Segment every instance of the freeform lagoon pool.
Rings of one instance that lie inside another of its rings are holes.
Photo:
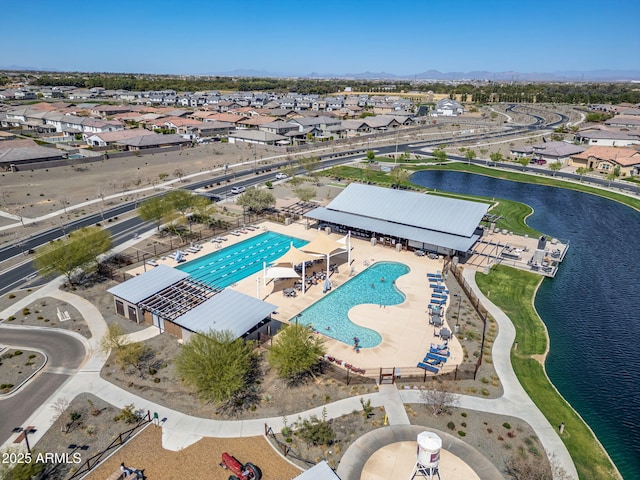
[[[240,242],[178,266],[176,268],[187,273],[193,278],[216,287],[225,288],[261,270],[265,261],[268,265],[286,253],[292,243],[296,248],[306,245],[308,241],[268,231]]]
[[[409,267],[403,264],[395,262],[377,262],[336,289],[332,291],[320,300],[303,311],[298,319],[299,323],[312,326],[320,333],[349,345],[353,345],[353,337],[359,337],[361,348],[371,348],[381,344],[382,336],[374,330],[354,324],[348,317],[348,313],[351,308],[360,304],[372,304],[388,306],[398,304],[404,301],[405,295],[395,286],[395,280],[410,271]]]

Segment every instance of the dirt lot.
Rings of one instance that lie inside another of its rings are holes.
[[[206,438],[178,452],[163,450],[161,443],[161,429],[151,425],[127,444],[125,448],[117,452],[88,476],[86,480],[103,480],[118,469],[121,462],[133,468],[144,470],[144,475],[150,480],[180,480],[184,479],[197,480],[228,480],[230,473],[219,466],[223,452],[227,452],[234,456],[242,463],[251,462],[262,470],[264,480],[288,480],[296,477],[301,471],[279,455],[263,437],[251,437],[236,439],[222,439]]]

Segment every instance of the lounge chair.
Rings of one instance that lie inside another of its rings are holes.
[[[433,345],[430,349],[430,353],[443,356],[448,357],[450,356],[450,352],[446,349],[442,349],[434,348]]]
[[[443,363],[447,362],[447,358],[441,355],[437,355],[432,353],[427,353],[425,357],[425,359],[429,359],[438,360]]]
[[[435,374],[439,373],[439,369],[430,365],[426,364],[422,362],[419,362],[417,365],[418,368],[421,368],[427,371],[431,372]]]
[[[240,236],[240,233],[236,230],[232,231],[229,233],[235,236]]]
[[[146,264],[150,265],[154,267],[158,266],[158,263],[154,260],[150,260],[146,261]]]
[[[430,365],[439,365],[443,362],[440,362],[440,360],[428,358],[429,357],[425,357],[422,362],[427,364]]]

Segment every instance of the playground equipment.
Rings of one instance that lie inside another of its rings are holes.
[[[258,467],[249,462],[243,464],[233,456],[226,452],[222,453],[222,461],[219,465],[225,469],[230,470],[233,474],[229,476],[229,480],[260,480],[262,476],[262,473]]]

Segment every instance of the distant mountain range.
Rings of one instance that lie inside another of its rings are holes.
[[[367,80],[391,80],[456,81],[472,80],[503,81],[548,81],[563,82],[598,81],[613,82],[640,81],[640,70],[607,70],[540,72],[527,72],[507,71],[499,72],[481,71],[459,72],[441,72],[437,70],[430,70],[413,74],[397,74],[385,72],[369,72],[340,74],[334,73],[322,73],[314,72],[306,74],[283,73],[252,69],[237,69],[232,71],[222,72],[211,72],[203,75],[213,75],[235,77],[305,78],[314,79],[344,79]],[[57,69],[11,65],[9,66],[0,66],[0,70],[57,72]]]
[[[221,72],[216,75],[225,76],[268,77],[292,77],[318,79],[345,79],[368,80],[423,80],[446,81],[481,80],[496,81],[564,81],[568,82],[583,81],[640,81],[640,71],[626,70],[563,71],[553,72],[530,72],[526,73],[514,71],[493,72],[487,71],[453,72],[441,72],[437,70],[429,70],[424,72],[412,74],[395,74],[387,72],[369,72],[340,74],[334,73],[320,73],[314,72],[306,74],[289,74],[269,72],[258,70],[240,69],[227,72]]]

